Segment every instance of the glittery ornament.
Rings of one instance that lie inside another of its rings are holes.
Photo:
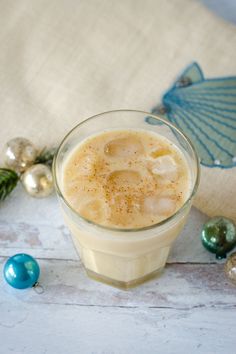
[[[33,164],[37,156],[37,150],[31,142],[25,138],[17,137],[7,142],[4,148],[4,153],[5,157],[4,159],[5,165],[9,168],[14,170],[17,172],[24,172],[27,168]]]
[[[214,217],[207,222],[203,225],[201,237],[202,237],[202,243],[207,250],[211,252],[216,254],[216,258],[221,259],[226,257],[227,252],[231,251],[236,245],[236,229],[234,224],[231,220],[224,217]]]
[[[21,180],[23,185],[25,189],[28,193],[29,194],[34,197],[39,198],[45,197],[52,193],[53,189],[53,179],[51,171],[49,167],[45,165],[41,164],[37,164],[32,166],[22,175]]]
[[[236,252],[235,252],[230,255],[230,256],[227,260],[225,264],[225,272],[228,278],[236,285]]]

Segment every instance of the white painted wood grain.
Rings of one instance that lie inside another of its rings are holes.
[[[14,192],[5,202],[0,205],[0,256],[9,256],[19,252],[27,252],[36,257],[44,258],[67,259],[79,259],[73,246],[69,232],[64,224],[57,200],[55,195],[45,199],[35,199],[30,197],[19,187]],[[169,257],[168,262],[215,262],[215,256],[204,250],[200,241],[200,231],[203,223],[208,218],[197,210],[193,208],[191,212],[187,223],[183,231],[177,240]]]
[[[192,210],[187,224],[174,246],[169,258],[169,264],[162,276],[129,291],[123,291],[91,280],[87,277],[73,246],[70,235],[64,225],[55,195],[43,200],[36,200],[29,197],[19,188],[0,207],[0,257],[0,276],[0,352],[4,354],[16,353],[37,354],[131,354],[179,354],[191,353],[212,354],[234,354],[236,350],[235,324],[236,312],[236,289],[226,278],[223,271],[223,261],[216,263],[215,257],[203,249],[199,236],[202,223],[208,218],[195,209]],[[31,289],[19,291],[10,287],[3,281],[2,270],[6,257],[18,252],[27,252],[38,258],[41,269],[40,281],[45,291],[40,296]]]
[[[57,200],[55,194],[45,199],[35,199],[29,196],[23,191],[20,185],[6,201],[0,205],[0,255],[9,256],[19,252],[26,252],[38,257],[66,259],[77,259],[78,257],[73,245],[69,231],[64,225]]]
[[[223,268],[223,264],[211,264],[207,265],[195,264],[172,264],[167,266],[162,276],[154,279],[142,285],[127,291],[120,290],[95,281],[88,278],[80,261],[50,260],[39,259],[41,270],[40,281],[46,291],[40,296],[33,291],[26,290],[20,291],[12,288],[2,281],[0,285],[0,302],[14,300],[27,303],[31,303],[90,306],[107,307],[170,308],[184,310],[182,309],[205,308],[231,308],[236,310],[236,287],[231,284],[224,275]],[[5,259],[0,259],[2,269]]]
[[[1,353],[7,354],[11,353],[18,354],[152,354],[224,354],[235,354],[235,313],[230,309],[199,309],[178,311],[171,309],[150,309],[146,310],[131,308],[108,308],[86,307],[71,305],[35,304],[15,302],[5,304],[2,309],[0,323],[1,345]]]

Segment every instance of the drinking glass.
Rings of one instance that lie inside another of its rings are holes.
[[[186,222],[199,181],[199,161],[194,147],[189,139],[176,127],[161,117],[140,111],[128,110],[117,110],[99,114],[89,118],[80,123],[69,132],[62,141],[54,159],[53,170],[55,185],[65,222],[71,232],[74,243],[87,273],[90,277],[108,284],[125,289],[144,282],[161,272],[165,265],[172,245]],[[92,135],[113,130],[127,130],[142,130],[158,134],[168,139],[176,145],[184,155],[186,159],[191,178],[191,184],[189,196],[181,208],[165,220],[153,225],[140,228],[126,229],[102,226],[84,218],[70,204],[63,192],[63,177],[66,160],[76,146]]]

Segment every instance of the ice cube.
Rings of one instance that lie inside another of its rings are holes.
[[[149,156],[154,159],[158,158],[159,157],[167,155],[171,153],[170,149],[167,147],[161,146],[158,148],[154,149],[149,152]]]
[[[106,217],[106,207],[104,202],[100,200],[98,200],[94,199],[96,200],[91,200],[85,203],[80,207],[79,211],[81,215],[87,219],[92,221],[96,223],[103,223]]]
[[[155,161],[151,163],[151,169],[152,173],[160,176],[169,180],[176,180],[178,176],[178,167],[174,159],[174,158],[169,155],[165,155],[165,156],[158,157]]]
[[[158,215],[170,216],[171,215],[175,212],[176,208],[176,203],[173,199],[166,197],[153,196],[149,196],[144,199],[143,206],[143,212],[147,214]]]
[[[136,219],[140,214],[141,204],[138,198],[131,194],[126,193],[117,193],[112,196],[110,204],[110,216],[109,218],[111,222],[115,225],[121,225],[126,227],[132,224],[135,218]]]
[[[123,158],[133,156],[135,157],[140,155],[143,154],[144,150],[143,146],[139,139],[138,138],[134,136],[130,136],[130,137],[115,139],[107,143],[104,148],[104,152],[106,156],[117,158]]]
[[[92,175],[99,170],[100,162],[98,157],[94,154],[85,154],[76,161],[77,166],[78,164],[78,168],[77,170],[78,176],[88,176]]]
[[[142,181],[142,177],[138,171],[130,170],[116,170],[118,171],[113,171],[109,176],[107,182],[107,186],[115,190],[120,190],[124,191],[124,189],[129,189],[133,187],[136,187]]]
[[[160,191],[159,196],[164,197],[168,197],[172,199],[176,198],[176,189],[172,187],[171,189],[171,185],[167,185],[169,186],[165,188],[162,188],[164,189]]]

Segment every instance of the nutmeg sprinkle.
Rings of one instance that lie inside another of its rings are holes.
[[[167,218],[178,210],[183,204],[189,195],[190,177],[187,163],[184,156],[174,144],[165,138],[154,133],[141,130],[112,130],[88,138],[78,145],[68,158],[64,167],[64,195],[73,208],[86,219],[105,226],[127,228],[145,227],[159,222]]]

